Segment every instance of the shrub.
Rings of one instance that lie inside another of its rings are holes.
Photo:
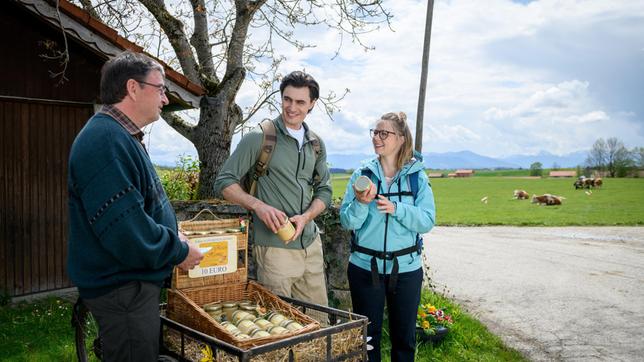
[[[200,169],[200,161],[188,155],[180,155],[174,169],[161,172],[161,183],[169,199],[174,200],[195,200],[197,196],[199,175]]]
[[[5,306],[9,304],[11,300],[11,297],[8,292],[4,289],[0,289],[0,306]]]

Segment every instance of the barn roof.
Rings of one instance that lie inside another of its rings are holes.
[[[549,177],[576,177],[577,175],[576,171],[550,171],[549,173]]]
[[[169,90],[169,97],[171,104],[176,104],[175,109],[198,108],[200,99],[204,92],[203,88],[172,68],[164,62],[144,52],[143,48],[121,36],[116,31],[92,17],[89,13],[66,0],[59,0],[60,18],[67,35],[73,38],[99,56],[107,60],[126,50],[143,53],[155,59],[164,67],[166,78],[166,84]],[[51,0],[15,0],[21,5],[53,26],[60,29],[56,6],[56,2]]]

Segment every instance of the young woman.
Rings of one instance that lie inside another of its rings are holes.
[[[425,172],[421,156],[412,150],[412,138],[404,112],[384,114],[371,131],[372,141],[376,156],[354,172],[347,186],[340,213],[342,227],[354,231],[348,270],[348,276],[354,312],[369,317],[368,334],[372,338],[369,344],[374,347],[369,353],[369,361],[381,361],[380,345],[384,307],[386,301],[392,346],[391,361],[413,361],[415,349],[415,323],[423,276],[421,265],[422,240],[421,236],[433,227],[435,219],[434,197]],[[369,188],[359,193],[353,183],[361,176],[367,176],[371,181]]]

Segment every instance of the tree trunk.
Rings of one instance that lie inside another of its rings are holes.
[[[200,107],[200,121],[195,133],[195,138],[193,142],[197,150],[199,159],[201,163],[199,181],[198,199],[204,200],[215,198],[213,187],[218,172],[228,158],[231,147],[234,126],[241,118],[241,110],[235,103],[227,104],[223,91],[214,97],[203,97]]]

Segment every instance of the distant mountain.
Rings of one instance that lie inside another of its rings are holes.
[[[327,161],[330,165],[331,168],[344,169],[354,169],[360,166],[362,161],[372,158],[375,155],[371,154],[327,154]]]
[[[458,151],[460,152],[430,153],[424,154],[424,163],[428,168],[437,169],[471,169],[494,168],[519,168],[519,165],[489,157],[480,155],[470,151]]]
[[[559,156],[550,153],[546,151],[542,151],[535,155],[514,155],[502,158],[503,161],[510,163],[517,164],[524,168],[529,168],[532,163],[537,162],[542,163],[542,168],[551,168],[555,163],[560,167],[575,167],[579,165],[583,165],[588,155],[588,151],[579,151]]]
[[[560,167],[575,167],[583,163],[587,155],[587,151],[580,151],[560,156],[552,154],[546,151],[542,151],[536,155],[516,155],[500,158],[494,158],[480,155],[470,151],[460,151],[458,152],[432,153],[433,152],[423,154],[426,167],[434,169],[463,169],[506,168],[529,168],[532,163],[537,162],[541,162],[544,168],[551,168],[555,163]],[[328,154],[327,159],[333,168],[344,169],[353,169],[359,166],[362,161],[373,157],[373,154],[353,154],[349,155],[341,154]]]

